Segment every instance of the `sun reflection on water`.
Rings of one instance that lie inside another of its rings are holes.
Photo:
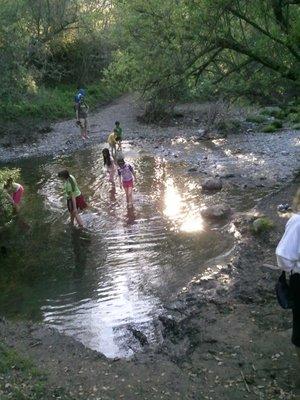
[[[184,195],[180,193],[178,188],[176,187],[172,178],[167,178],[165,185],[164,204],[164,215],[168,217],[175,225],[175,229],[180,231],[189,233],[202,231],[204,227],[203,220],[200,214],[199,209],[195,203],[186,200]]]
[[[166,182],[165,198],[164,201],[165,205],[164,214],[170,218],[172,219],[179,218],[181,214],[183,204],[182,203],[182,198],[179,192],[174,185],[174,182],[172,178],[168,178]]]

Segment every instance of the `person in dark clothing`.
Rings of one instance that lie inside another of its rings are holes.
[[[89,108],[85,100],[85,92],[83,89],[79,89],[75,97],[75,103],[76,121],[76,125],[80,127],[81,135],[82,139],[86,140],[88,137],[87,133],[88,129],[88,114]]]

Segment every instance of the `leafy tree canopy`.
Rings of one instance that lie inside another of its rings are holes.
[[[251,90],[258,87],[267,88],[266,79],[270,84],[276,82],[277,94],[284,88],[297,88],[299,84],[300,36],[300,12],[299,1],[279,0],[150,0],[123,0],[122,2],[114,1],[114,12],[116,21],[115,34],[121,50],[115,56],[115,62],[111,67],[112,75],[121,80],[125,77],[131,87],[141,90],[150,98],[162,97],[168,99],[175,98],[192,89],[216,91],[226,81],[250,91],[249,82],[253,85]]]

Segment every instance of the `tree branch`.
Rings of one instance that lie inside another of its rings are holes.
[[[189,72],[187,76],[192,76],[192,75],[196,76],[196,81],[198,81],[199,77],[210,64],[210,63],[216,59],[216,58],[220,53],[223,49],[222,48],[218,48],[208,59],[206,62],[205,62],[200,66]]]
[[[228,6],[227,10],[237,17],[243,20],[250,25],[263,34],[268,37],[272,40],[285,47],[291,52],[298,61],[300,61],[300,56],[293,47],[286,43],[280,39],[275,37],[269,32],[263,28],[261,27],[253,21],[252,22],[249,18],[242,14],[238,11]]]
[[[268,68],[279,73],[283,77],[289,79],[293,81],[298,81],[298,74],[291,70],[283,69],[282,65],[276,63],[275,61],[268,58],[260,55],[256,53],[249,48],[246,47],[232,39],[224,38],[220,38],[216,40],[216,44],[220,47],[224,49],[226,48],[248,56],[250,58],[258,62]]]
[[[213,84],[217,84],[221,82],[222,80],[226,78],[230,75],[241,70],[241,69],[255,61],[251,60],[253,59],[248,59],[242,63],[238,65],[234,68],[230,70],[224,74],[219,78],[217,80],[213,81]]]

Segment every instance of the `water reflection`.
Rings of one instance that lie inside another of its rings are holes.
[[[128,207],[127,205],[127,211],[125,221],[126,219],[126,224],[129,225],[134,224],[135,222],[136,216],[135,212],[135,208],[133,207]]]
[[[174,182],[172,178],[167,178],[165,185],[165,192],[164,201],[165,205],[164,214],[174,221],[180,217],[182,209],[182,198],[177,189],[174,185]]]
[[[202,231],[204,228],[204,223],[203,219],[200,214],[199,206],[195,202],[187,200],[189,192],[185,193],[182,190],[181,193],[174,183],[173,179],[169,177],[165,183],[164,208],[164,213],[173,223],[176,229],[180,231],[189,233]],[[188,189],[194,189],[196,186],[192,184],[189,184],[190,188]]]
[[[108,356],[127,356],[140,347],[132,335],[132,327],[143,332],[150,342],[157,341],[157,333],[153,321],[165,303],[201,269],[207,260],[224,252],[233,245],[231,237],[204,224],[199,210],[206,201],[200,191],[198,182],[185,174],[185,165],[169,164],[159,157],[141,156],[133,150],[129,150],[127,159],[134,167],[138,176],[134,197],[134,207],[127,209],[124,191],[108,182],[102,168],[101,147],[68,157],[63,157],[41,163],[38,168],[29,161],[24,162],[22,181],[30,190],[24,208],[25,215],[34,222],[31,236],[16,246],[26,262],[19,259],[20,271],[30,263],[30,277],[35,276],[24,289],[24,278],[7,287],[4,301],[0,300],[0,312],[27,315],[29,308],[35,310],[42,320],[66,334],[73,336],[89,347],[103,352]],[[83,216],[85,230],[71,230],[68,224],[68,216],[60,182],[56,178],[58,169],[67,168],[73,173],[90,206]],[[22,307],[14,301],[19,290],[21,294]],[[10,268],[8,262],[5,268]]]

